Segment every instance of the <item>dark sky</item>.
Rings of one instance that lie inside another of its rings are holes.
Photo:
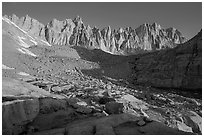
[[[57,3],[45,2],[43,3],[39,2],[33,3],[29,2],[27,3],[23,2],[11,3],[7,3],[3,2],[2,5],[2,14],[12,15],[13,13],[20,17],[27,14],[31,17],[36,19],[40,21],[41,23],[46,24],[54,18],[61,20],[68,18],[72,19],[78,15],[82,18],[84,23],[90,25],[91,27],[96,26],[102,28],[107,26],[111,26],[111,28],[128,27],[136,28],[140,25],[146,23],[151,23],[156,22],[165,28],[174,27],[181,31],[186,38],[191,38],[199,32],[202,27],[202,2],[196,2],[192,3],[188,2],[175,2],[169,3],[165,2],[161,3],[157,2],[152,3],[150,2],[138,3],[140,2],[116,2],[111,3],[105,2],[98,2],[94,3],[88,2],[84,3],[80,2],[73,3],[67,2],[68,3],[61,2]]]

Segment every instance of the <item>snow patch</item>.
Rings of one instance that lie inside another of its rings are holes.
[[[31,36],[25,31],[18,26],[13,22],[7,18],[6,17],[2,17],[3,20],[9,24],[11,24],[15,26],[17,28],[24,33],[30,38],[32,39],[30,41],[34,43],[36,46],[38,44],[32,36]],[[53,46],[48,43],[48,42],[41,39],[42,42],[49,46]],[[25,46],[27,45],[23,44],[21,45]],[[22,41],[22,43],[23,43],[23,42]],[[25,42],[24,41],[24,43],[25,43]]]
[[[27,34],[28,38],[29,36],[34,42],[35,39],[34,38]]]
[[[7,18],[3,17],[2,19],[8,23],[13,25],[23,32],[23,33],[27,34],[28,33],[19,27],[13,22]]]
[[[2,19],[8,23],[13,25],[17,28],[24,33],[33,40],[35,39],[28,34],[27,33],[27,32],[22,29],[13,22],[7,18],[6,17],[2,17]]]
[[[9,24],[11,24],[11,22],[8,18],[2,17],[3,20]]]
[[[36,41],[32,40],[29,40],[36,45],[38,44]]]
[[[20,72],[17,74],[25,76],[29,76],[30,75],[24,72]]]
[[[41,41],[49,46],[53,46],[51,45],[47,42],[47,41],[41,40]]]
[[[26,43],[22,40],[26,38],[18,36],[20,43],[20,45],[26,48],[27,48],[31,47]]]
[[[19,51],[24,54],[30,55],[36,57],[38,55],[36,55],[27,49],[23,48],[18,48],[18,52]]]
[[[3,64],[2,65],[2,69],[14,69],[16,68],[11,68]]]
[[[19,39],[25,40],[26,38],[19,36],[18,35]]]

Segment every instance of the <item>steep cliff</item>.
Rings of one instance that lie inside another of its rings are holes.
[[[19,27],[25,31],[29,34],[33,35],[31,36],[39,37],[43,39],[45,39],[45,26],[41,23],[35,19],[32,18],[27,15],[24,17],[18,18],[20,17],[17,17],[14,13],[12,16],[8,16],[6,15],[3,17],[7,18],[14,23]]]
[[[132,74],[131,79],[133,79],[133,83],[137,83],[155,86],[156,87],[164,87],[186,89],[190,89],[194,90],[201,89],[202,87],[202,31],[200,31],[196,36],[187,42],[182,44],[175,48],[167,50],[159,51],[138,56],[130,63],[132,67]]]

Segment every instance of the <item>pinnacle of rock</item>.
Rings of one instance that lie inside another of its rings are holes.
[[[71,19],[67,19],[63,21],[59,21],[56,19],[54,19],[49,23],[45,26],[36,20],[31,18],[27,15],[19,19],[16,15],[12,15],[9,19],[15,23],[24,30],[28,32],[29,34],[40,37],[47,40],[50,44],[59,45],[80,45],[82,46],[99,48],[106,52],[114,54],[135,54],[137,50],[145,50],[149,51],[154,50],[159,50],[163,48],[171,48],[178,44],[182,43],[186,40],[178,30],[173,28],[163,29],[158,23],[154,23],[151,25],[147,23],[144,24],[135,29],[128,27],[124,29],[120,27],[118,30],[114,30],[109,26],[101,30],[95,29],[94,30],[95,26],[91,31],[90,26],[86,27],[83,22],[81,17],[78,16],[72,20]]]

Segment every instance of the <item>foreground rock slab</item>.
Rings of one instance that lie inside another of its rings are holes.
[[[190,133],[184,132],[177,130],[179,129],[174,129],[166,126],[158,122],[154,121],[145,122],[142,117],[137,117],[133,115],[124,113],[122,114],[118,114],[112,115],[105,117],[99,118],[95,118],[93,117],[81,120],[77,120],[73,122],[68,124],[67,126],[63,128],[44,131],[36,133],[35,134],[43,135],[44,134],[59,134],[78,135],[128,135],[132,134],[137,135],[157,135],[155,134],[162,135],[177,135],[192,134]],[[141,121],[145,124],[139,125],[141,124],[136,124]]]
[[[29,99],[25,100],[18,100],[6,102],[2,104],[2,124],[3,134],[18,134],[24,131],[26,127],[25,126],[26,124],[30,122],[38,115],[39,111],[39,103],[38,99]]]

